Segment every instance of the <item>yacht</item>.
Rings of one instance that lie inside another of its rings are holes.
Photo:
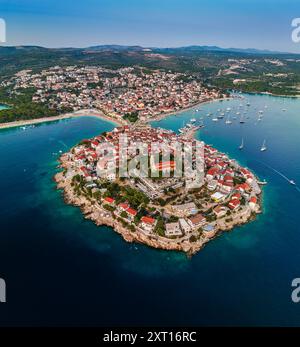
[[[217,122],[218,122],[218,118],[213,118],[212,121]]]
[[[289,180],[289,183],[292,185],[296,185],[295,181],[293,180]]]
[[[261,150],[262,152],[267,150],[266,141],[265,139],[262,145]]]

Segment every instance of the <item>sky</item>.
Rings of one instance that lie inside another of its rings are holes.
[[[38,45],[48,47],[85,47],[104,44],[139,45],[146,47],[173,47],[193,45],[214,45],[222,47],[253,48],[300,53],[300,43],[294,43],[291,38],[292,30],[291,22],[295,18],[300,18],[300,5],[299,0],[83,0],[0,0],[0,18],[4,18],[6,25],[7,41],[4,45]]]

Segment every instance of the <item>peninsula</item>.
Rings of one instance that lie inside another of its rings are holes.
[[[178,135],[168,130],[138,124],[118,127],[112,131],[101,134],[92,139],[83,140],[60,158],[61,171],[54,176],[58,188],[63,190],[66,203],[79,206],[87,219],[91,219],[98,225],[109,225],[128,242],[139,242],[158,249],[183,251],[190,255],[194,254],[201,249],[204,245],[222,232],[230,230],[234,227],[248,222],[261,212],[261,190],[255,175],[223,153],[200,141],[193,139],[193,133],[197,127]],[[127,169],[125,175],[121,175],[120,163],[126,154],[125,163],[135,162],[130,176]],[[189,151],[191,162],[184,161],[183,175],[176,175],[176,171],[180,166],[182,155]],[[140,169],[143,158],[147,164],[147,174]],[[141,142],[146,150],[136,150],[136,146]],[[165,160],[164,151],[170,152],[169,158]],[[200,158],[200,168],[195,163]],[[107,155],[112,147],[112,155]],[[113,163],[118,165],[116,171]],[[183,150],[186,145],[188,151]],[[187,175],[189,165],[190,171]]]

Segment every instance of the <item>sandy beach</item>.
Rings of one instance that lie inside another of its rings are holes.
[[[127,124],[126,122],[115,118],[110,117],[106,115],[101,111],[96,109],[84,109],[82,110],[77,111],[70,113],[68,113],[52,117],[46,117],[28,120],[22,120],[13,122],[5,123],[0,123],[0,129],[4,129],[9,128],[24,126],[36,124],[48,122],[79,117],[98,117],[105,120],[109,121],[121,126]]]
[[[86,116],[94,117],[98,117],[105,120],[112,122],[119,126],[123,126],[129,124],[125,120],[121,119],[114,118],[107,115],[103,112],[97,109],[84,109],[76,111],[56,116],[39,118],[27,120],[23,120],[5,123],[0,123],[0,130],[10,128],[37,124],[56,121],[60,120],[73,118],[78,117],[88,117]],[[217,101],[232,99],[230,98],[219,98],[217,99],[210,100],[195,104],[183,109],[175,111],[160,114],[150,118],[145,121],[147,123],[154,121],[160,120],[167,117],[175,114],[179,114],[186,111],[191,110],[195,108],[200,107],[205,104]]]

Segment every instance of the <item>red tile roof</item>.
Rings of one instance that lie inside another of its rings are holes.
[[[128,213],[133,216],[136,216],[137,212],[137,211],[131,208],[129,208],[127,209],[127,213]]]
[[[114,201],[114,199],[110,197],[106,197],[105,199],[104,197],[104,201],[108,202],[109,203],[113,203]]]
[[[233,199],[235,200],[231,200],[228,205],[231,209],[234,209],[240,205],[240,201],[237,199]]]
[[[125,210],[127,210],[129,207],[129,205],[125,203],[121,203],[120,202],[119,207]]]
[[[153,224],[155,223],[155,219],[150,217],[144,216],[141,218],[141,221],[147,224]]]

